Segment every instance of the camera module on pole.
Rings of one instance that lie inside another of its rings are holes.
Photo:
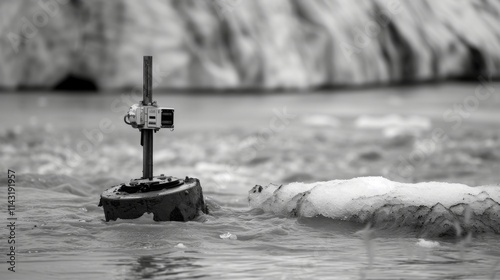
[[[144,56],[143,89],[143,99],[142,103],[132,105],[124,119],[125,123],[139,129],[141,133],[141,144],[143,148],[143,174],[142,178],[130,180],[130,182],[111,187],[102,193],[99,205],[103,207],[106,221],[121,219],[135,219],[140,217],[145,213],[153,213],[154,221],[187,221],[196,218],[200,212],[208,213],[204,202],[202,190],[199,180],[195,178],[188,178],[183,179],[163,175],[153,177],[153,133],[163,128],[174,129],[174,108],[158,107],[152,96],[152,56]]]

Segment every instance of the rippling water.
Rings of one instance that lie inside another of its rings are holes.
[[[324,181],[365,176],[383,176],[392,180],[409,182],[438,181],[461,183],[473,186],[483,185],[498,186],[500,161],[499,99],[495,97],[484,103],[457,127],[442,118],[442,113],[474,92],[474,86],[461,86],[422,87],[413,94],[400,95],[400,90],[301,95],[224,97],[220,96],[175,96],[157,95],[159,105],[176,107],[178,121],[174,132],[161,131],[155,135],[155,173],[164,173],[180,177],[190,176],[200,178],[211,213],[189,223],[155,222],[146,215],[137,220],[105,222],[102,209],[97,206],[100,193],[114,184],[140,176],[142,151],[139,142],[139,133],[122,124],[122,112],[110,110],[110,105],[117,96],[73,96],[48,94],[8,95],[3,97],[0,106],[3,121],[0,136],[0,164],[6,175],[8,167],[16,171],[18,226],[16,230],[17,254],[16,274],[7,274],[5,263],[1,275],[14,279],[183,279],[203,277],[218,279],[260,278],[289,279],[498,279],[500,275],[500,235],[493,233],[428,238],[410,227],[399,230],[369,227],[365,224],[318,217],[310,218],[271,214],[248,207],[248,191],[257,184]],[[416,164],[410,173],[400,174],[395,171],[437,128],[442,128],[448,137]],[[85,136],[84,128],[92,132],[103,118],[111,119],[116,129],[90,139]],[[0,246],[1,253],[7,252],[7,244],[3,239]],[[5,191],[2,195],[2,206],[6,197]],[[278,115],[283,119],[272,123]]]

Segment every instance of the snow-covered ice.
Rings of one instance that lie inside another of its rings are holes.
[[[360,177],[347,180],[334,180],[325,182],[309,183],[292,183],[280,186],[271,184],[265,187],[257,185],[249,191],[249,201],[250,207],[279,215],[289,215],[301,217],[309,217],[322,216],[334,219],[365,223],[369,222],[378,227],[391,227],[410,228],[416,230],[422,235],[438,236],[447,235],[456,235],[456,223],[467,232],[473,232],[477,233],[488,232],[500,233],[500,186],[488,186],[472,187],[462,184],[438,182],[413,183],[402,183],[391,181],[382,177]]]

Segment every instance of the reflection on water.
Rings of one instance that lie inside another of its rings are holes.
[[[125,260],[119,261],[117,265],[126,267],[129,272],[125,274],[127,278],[136,279],[187,279],[200,278],[208,275],[203,275],[203,266],[196,263],[198,259],[185,256],[152,256],[140,256],[134,261]]]

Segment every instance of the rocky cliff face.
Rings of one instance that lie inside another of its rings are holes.
[[[155,87],[176,88],[247,89],[305,89],[326,86],[350,86],[435,80],[454,78],[500,77],[500,2],[496,0],[356,0],[150,0],[146,1],[126,0],[6,0],[0,2],[0,88],[34,87],[52,88],[69,75],[90,79],[101,89],[142,86],[142,55],[154,55]]]

